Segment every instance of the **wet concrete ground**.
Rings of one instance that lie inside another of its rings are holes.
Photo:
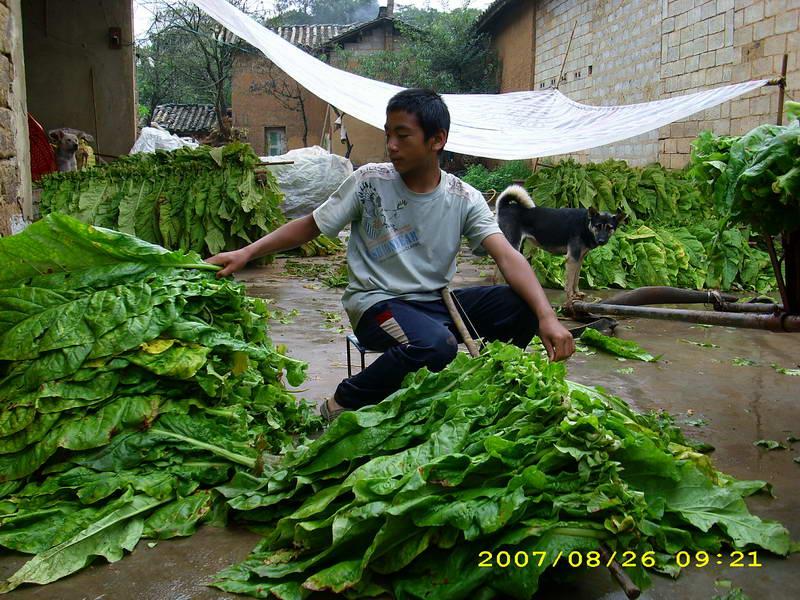
[[[569,378],[588,385],[600,385],[643,411],[665,409],[674,415],[685,432],[716,447],[711,456],[717,468],[740,479],[765,479],[773,484],[775,497],[758,496],[747,499],[752,511],[760,517],[782,521],[796,540],[800,540],[800,465],[791,460],[800,455],[800,442],[788,450],[769,451],[753,446],[754,440],[769,439],[785,442],[789,435],[800,437],[800,378],[779,374],[770,364],[791,368],[800,367],[800,334],[777,334],[720,327],[708,328],[663,321],[633,319],[620,321],[617,336],[635,341],[662,360],[655,364],[619,360],[606,354],[576,354],[569,362]],[[151,549],[145,539],[132,554],[111,566],[100,560],[84,571],[50,585],[20,588],[11,594],[20,600],[96,600],[105,599],[172,600],[236,598],[205,586],[218,570],[244,558],[260,537],[244,529],[204,527],[193,537],[160,542]],[[347,374],[343,328],[348,324],[339,299],[341,292],[283,274],[283,259],[271,265],[241,273],[251,294],[274,299],[273,305],[285,311],[298,310],[292,323],[271,325],[273,341],[288,346],[290,355],[309,362],[309,378],[299,395],[319,404]],[[707,600],[728,590],[715,586],[715,580],[728,580],[754,600],[787,600],[800,597],[800,554],[784,560],[759,552],[760,567],[733,568],[715,564],[716,556],[704,569],[687,568],[677,581],[654,576],[654,586],[640,597],[655,600]],[[624,600],[624,595],[603,569],[578,578],[570,585],[546,588],[537,596],[545,599],[598,600]],[[489,284],[493,267],[463,260],[453,287]],[[25,561],[24,556],[0,557],[0,577],[5,578]],[[734,366],[734,358],[753,360],[755,366]],[[555,304],[563,299],[563,293],[547,292]],[[696,346],[684,340],[714,344],[712,348]]]

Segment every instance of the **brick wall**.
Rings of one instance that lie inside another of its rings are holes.
[[[493,26],[491,32],[494,47],[497,52],[501,70],[500,77],[501,85],[500,92],[522,91],[531,89],[533,82],[535,47],[535,5],[531,3],[521,3],[508,10]]]
[[[285,127],[288,150],[304,147],[302,136],[303,129],[302,118],[299,112],[288,109],[272,95],[264,92],[264,85],[274,77],[280,86],[282,81],[294,81],[261,54],[239,53],[234,64],[232,82],[232,97],[233,125],[248,129],[248,141],[261,156],[265,151],[264,128],[269,127]],[[350,159],[357,166],[370,162],[386,161],[384,132],[345,115],[344,121],[353,150]],[[327,103],[303,89],[309,126],[307,141],[308,146],[320,144],[324,133],[331,136],[331,153],[344,155],[347,147],[339,141],[339,132],[331,130],[331,121],[336,118],[332,110],[326,120]],[[358,41],[344,44],[344,51],[355,53],[382,51],[387,44],[388,28],[377,27],[362,33]],[[340,66],[343,59],[334,51],[330,59],[331,65]],[[402,38],[394,33],[391,43],[395,46],[402,44]]]
[[[285,82],[294,87],[295,82],[260,54],[241,53],[235,58],[232,82],[232,96],[233,126],[247,129],[248,135],[247,140],[259,156],[266,154],[265,141],[265,127],[285,127],[286,135],[287,149],[303,148],[303,125],[301,113],[283,106],[277,98],[265,91],[265,87],[274,77],[279,87]],[[321,100],[301,88],[308,123],[307,145],[319,144],[322,130],[325,107]]]
[[[0,236],[9,235],[17,229],[22,222],[20,168],[17,135],[19,128],[19,120],[15,112],[14,84],[15,80],[14,55],[15,45],[18,38],[19,14],[13,14],[12,10],[19,10],[19,3],[14,4],[11,0],[0,0]]]

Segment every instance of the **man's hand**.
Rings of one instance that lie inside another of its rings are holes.
[[[249,253],[242,249],[234,251],[225,252],[217,254],[208,258],[205,262],[216,265],[225,267],[216,273],[217,278],[224,277],[242,269],[250,259]]]
[[[550,362],[564,360],[570,357],[575,351],[575,343],[573,338],[569,331],[559,322],[554,314],[553,317],[540,320],[538,334],[547,352]]]
[[[558,361],[568,359],[575,351],[575,343],[570,333],[559,322],[541,286],[527,261],[518,251],[513,248],[501,233],[488,235],[482,243],[493,258],[512,289],[529,305],[539,321],[539,335],[551,361]]]
[[[297,247],[317,237],[321,233],[311,213],[310,214],[283,224],[278,228],[245,247],[235,251],[219,253],[207,259],[206,262],[225,267],[216,273],[217,278],[229,275],[243,268],[250,260],[285,250]]]

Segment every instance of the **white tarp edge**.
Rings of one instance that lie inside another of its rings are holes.
[[[451,114],[451,127],[446,149],[454,152],[504,160],[534,158],[568,153],[600,146],[637,136],[720,104],[765,85],[766,79],[741,83],[645,103],[617,106],[589,106],[572,101],[557,90],[528,91],[499,94],[447,94],[443,96]],[[385,108],[390,98],[403,88],[343,71],[320,61],[269,30],[224,0],[191,0],[199,7],[229,30],[261,51],[274,63],[310,92],[349,115],[382,130],[385,120]]]

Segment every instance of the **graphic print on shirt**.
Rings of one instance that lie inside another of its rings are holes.
[[[397,199],[396,205],[392,208],[385,207],[382,198],[371,181],[364,181],[359,186],[355,195],[362,206],[363,214],[361,222],[362,228],[366,236],[365,241],[369,255],[373,259],[379,261],[385,260],[420,244],[417,232],[410,224],[400,224],[401,211],[407,206],[407,200],[403,198]]]

